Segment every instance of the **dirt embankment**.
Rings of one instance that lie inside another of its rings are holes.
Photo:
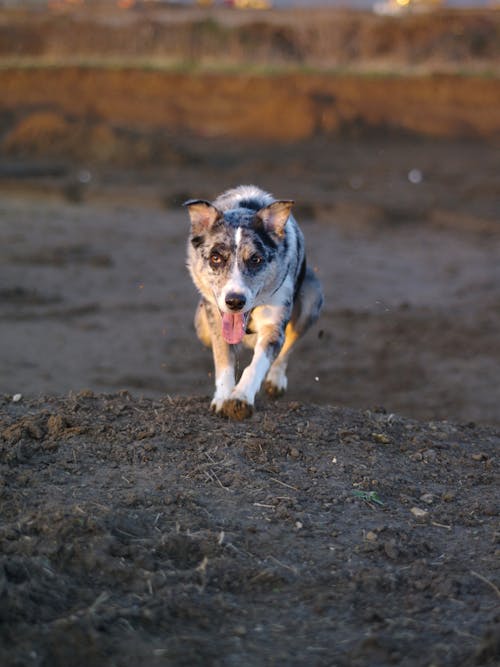
[[[2,50],[0,54],[0,152],[10,158],[47,157],[126,164],[163,163],[173,158],[172,137],[187,133],[195,136],[245,138],[267,141],[293,141],[319,135],[343,135],[393,131],[441,137],[473,137],[497,139],[500,133],[500,89],[498,78],[500,12],[455,12],[391,19],[363,13],[323,12],[276,12],[253,14],[227,12],[203,13],[176,11],[151,14],[40,16],[4,14],[0,26]],[[265,71],[247,71],[257,65],[265,66]]]
[[[0,151],[12,157],[52,157],[128,164],[165,162],[172,158],[172,137],[179,134],[273,141],[294,141],[320,135],[351,134],[393,130],[442,137],[465,137],[494,138],[500,135],[500,87],[496,80],[445,75],[433,77],[362,78],[349,76],[309,75],[296,73],[270,76],[238,74],[148,72],[137,69],[105,69],[89,67],[55,67],[46,69],[9,69],[0,71],[0,86],[3,92],[0,109],[3,131],[0,136]]]

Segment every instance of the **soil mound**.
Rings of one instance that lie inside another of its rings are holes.
[[[498,69],[500,36],[500,12],[445,11],[399,17],[380,17],[370,13],[324,10],[305,11],[235,12],[230,10],[108,11],[101,10],[48,13],[0,11],[0,153],[15,158],[51,158],[125,165],[164,164],[176,158],[171,141],[179,135],[284,142],[331,135],[358,136],[391,132],[442,137],[472,137],[496,141],[500,135]]]
[[[3,399],[0,404],[0,462],[2,474],[2,524],[0,530],[0,653],[2,665],[126,665],[141,661],[149,665],[259,665],[263,664],[365,666],[377,664],[464,666],[497,664],[499,631],[495,491],[495,457],[500,441],[499,430],[439,422],[420,423],[382,412],[364,412],[299,404],[261,404],[259,412],[246,423],[226,422],[207,413],[209,398],[137,399],[128,394],[99,395],[86,391],[63,398],[47,396],[35,401]]]
[[[371,137],[399,134],[496,139],[500,136],[500,86],[495,78],[465,77],[455,75],[395,77],[296,73],[267,74],[145,71],[136,67],[61,66],[0,69],[0,87],[4,93],[0,100],[0,150],[4,155],[17,158],[47,158],[131,166],[136,165],[166,164],[179,159],[172,147],[178,136],[286,143],[321,136]]]

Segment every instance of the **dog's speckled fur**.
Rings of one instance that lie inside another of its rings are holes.
[[[293,343],[318,319],[323,300],[321,286],[315,274],[306,266],[303,235],[291,212],[292,200],[276,200],[269,194],[254,186],[239,186],[222,194],[212,203],[202,200],[186,201],[191,221],[187,266],[202,297],[194,320],[200,341],[212,347],[215,367],[215,393],[211,405],[215,412],[234,419],[242,419],[252,414],[255,396],[264,381],[267,392],[273,396],[280,396],[287,388],[286,368]],[[234,367],[234,346],[241,341],[255,350],[252,360],[236,385]]]

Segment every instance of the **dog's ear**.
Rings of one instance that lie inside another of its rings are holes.
[[[222,215],[218,209],[209,202],[204,200],[188,200],[183,204],[188,210],[192,226],[193,232],[199,234],[211,228]]]
[[[279,200],[261,209],[256,213],[257,217],[263,224],[267,232],[276,236],[280,239],[283,238],[286,223],[289,217],[294,201],[292,200]]]

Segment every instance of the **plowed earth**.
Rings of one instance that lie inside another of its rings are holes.
[[[88,391],[62,398],[46,396],[35,401],[2,401],[0,409],[0,441],[2,521],[0,531],[0,654],[2,666],[174,665],[240,665],[439,666],[497,665],[499,645],[498,521],[495,464],[500,437],[498,430],[440,422],[420,423],[382,412],[364,412],[291,403],[259,405],[259,412],[246,423],[228,422],[208,414],[205,399],[136,400],[128,394],[96,395]]]

